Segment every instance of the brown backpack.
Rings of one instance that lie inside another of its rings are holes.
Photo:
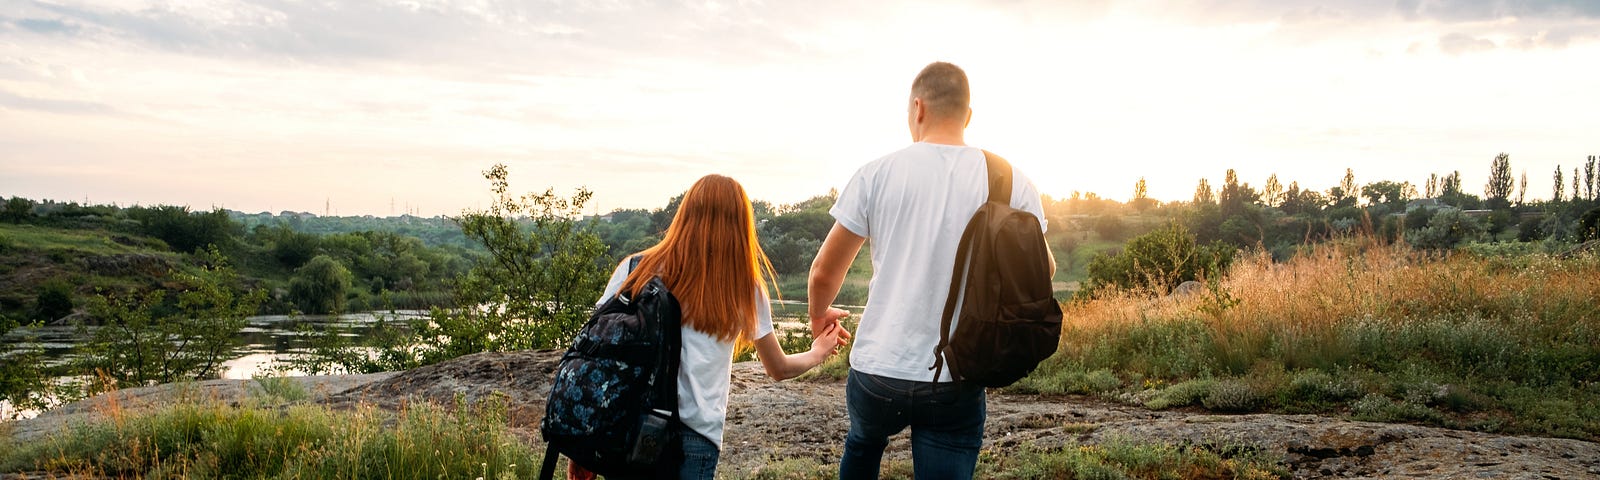
[[[942,318],[939,343],[935,350],[934,381],[938,380],[942,368],[948,366],[954,379],[994,387],[1008,386],[1026,375],[1058,349],[1063,314],[1052,292],[1050,257],[1039,219],[1032,213],[1010,207],[1013,169],[1003,158],[985,151],[989,191],[988,199],[972,216],[959,243],[949,294]],[[953,319],[959,319],[954,334],[950,332]]]

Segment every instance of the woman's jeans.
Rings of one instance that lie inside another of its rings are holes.
[[[972,479],[981,445],[986,413],[986,391],[979,385],[958,382],[950,383],[917,382],[877,376],[851,370],[847,382],[847,403],[851,424],[840,465],[840,480],[878,479],[881,459],[890,437],[910,426],[915,479],[935,479]]]
[[[680,465],[678,479],[683,480],[713,480],[721,453],[717,445],[702,435],[685,426],[679,425],[682,447],[683,461]],[[606,480],[633,480],[627,477],[614,476],[607,476]],[[644,479],[653,477],[647,476],[637,478]]]
[[[712,480],[719,461],[720,452],[718,446],[702,435],[686,427],[681,427],[684,458],[679,475],[680,480]]]

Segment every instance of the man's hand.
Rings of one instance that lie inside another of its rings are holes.
[[[811,323],[813,330],[812,335],[817,338],[829,329],[837,329],[840,338],[839,346],[843,346],[851,336],[850,332],[842,327],[841,320],[849,316],[849,312],[845,310],[835,307],[828,307],[821,318],[811,318]]]
[[[836,221],[831,230],[821,246],[811,268],[808,279],[808,312],[813,336],[820,334],[828,324],[837,324],[837,320],[843,317],[833,311],[843,311],[831,306],[841,288],[850,265],[866,241],[864,237],[857,235]]]

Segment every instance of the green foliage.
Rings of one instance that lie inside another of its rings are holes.
[[[0,219],[15,224],[26,223],[35,217],[33,212],[34,204],[31,200],[25,198],[13,196],[5,202],[3,209],[0,209]]]
[[[1485,202],[1488,208],[1496,210],[1509,208],[1514,182],[1509,163],[1509,155],[1505,153],[1500,153],[1492,161],[1489,179],[1485,187]]]
[[[224,248],[237,235],[238,225],[233,222],[225,211],[218,209],[203,213],[199,212],[190,212],[187,207],[173,206],[157,206],[155,207],[134,207],[127,209],[128,217],[141,222],[140,231],[165,241],[175,251],[184,253],[191,252],[213,245]]]
[[[1207,278],[1220,275],[1232,261],[1235,249],[1218,241],[1206,246],[1199,246],[1194,235],[1185,228],[1174,224],[1137,237],[1129,241],[1122,252],[1107,256],[1098,256],[1090,262],[1088,269],[1089,279],[1080,294],[1086,298],[1103,289],[1116,288],[1127,290],[1143,290],[1159,294],[1165,294],[1182,282]]]
[[[368,407],[343,412],[316,406],[288,406],[284,410],[240,408],[215,402],[183,402],[147,413],[75,425],[69,430],[0,455],[0,471],[37,470],[113,478],[381,478],[431,480],[442,478],[534,478],[541,454],[507,431],[505,407],[494,403],[471,406],[457,405],[452,410],[420,402],[395,415]]]
[[[182,380],[212,378],[221,362],[235,357],[239,342],[235,335],[246,325],[246,317],[254,314],[265,297],[265,290],[243,291],[236,273],[213,251],[212,262],[196,274],[172,272],[183,288],[177,295],[175,312],[161,308],[168,291],[162,290],[141,294],[97,296],[90,300],[89,315],[100,325],[79,324],[79,334],[85,340],[77,346],[73,369],[81,375],[102,375],[119,387],[136,387]]]
[[[514,198],[509,192],[506,167],[497,164],[484,175],[490,181],[496,200],[487,211],[467,211],[457,220],[467,237],[480,244],[490,255],[456,281],[454,304],[460,308],[433,308],[427,317],[409,321],[406,329],[392,328],[368,345],[349,344],[337,339],[339,331],[321,332],[326,338],[322,346],[295,362],[313,372],[332,371],[366,372],[414,368],[477,352],[550,348],[567,344],[587,318],[604,285],[607,270],[602,269],[606,247],[586,222],[577,221],[591,193],[581,189],[569,198],[557,196],[553,190]],[[376,348],[376,353],[368,354],[368,346]]]
[[[282,267],[289,269],[299,268],[315,256],[319,247],[319,237],[310,234],[295,232],[285,227],[279,227],[270,233],[270,248],[273,256]]]
[[[72,300],[72,287],[65,281],[60,278],[41,284],[36,298],[34,316],[33,318],[48,322],[63,318],[71,314],[74,307]]]
[[[1467,215],[1458,209],[1442,209],[1429,218],[1427,227],[1407,232],[1407,240],[1412,246],[1432,250],[1445,250],[1454,248],[1465,242],[1479,239],[1486,232],[1486,224],[1477,218]]]
[[[47,406],[50,387],[47,374],[42,364],[44,350],[36,345],[22,345],[0,345],[0,400],[9,403],[13,409],[38,409]],[[14,330],[24,325],[0,312],[0,337],[4,337]],[[5,415],[0,415],[0,421],[8,420]]]
[[[1600,208],[1595,208],[1585,213],[1581,218],[1579,222],[1578,234],[1580,241],[1586,241],[1600,239]]]
[[[309,261],[303,266],[296,270],[290,281],[289,296],[303,312],[321,314],[342,312],[345,306],[346,294],[351,284],[351,273],[335,259],[325,255],[319,255]]]

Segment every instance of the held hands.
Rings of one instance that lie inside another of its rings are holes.
[[[844,346],[848,343],[847,339],[848,333],[845,329],[836,322],[835,322],[824,327],[822,333],[814,337],[812,347],[812,352],[824,352],[823,359],[830,357],[838,352],[840,347]]]
[[[812,333],[813,337],[820,337],[830,326],[838,328],[841,339],[846,340],[852,337],[851,333],[840,326],[840,321],[849,316],[849,312],[845,310],[835,307],[828,307],[820,318],[816,317],[811,318]],[[845,344],[841,341],[840,345]]]

